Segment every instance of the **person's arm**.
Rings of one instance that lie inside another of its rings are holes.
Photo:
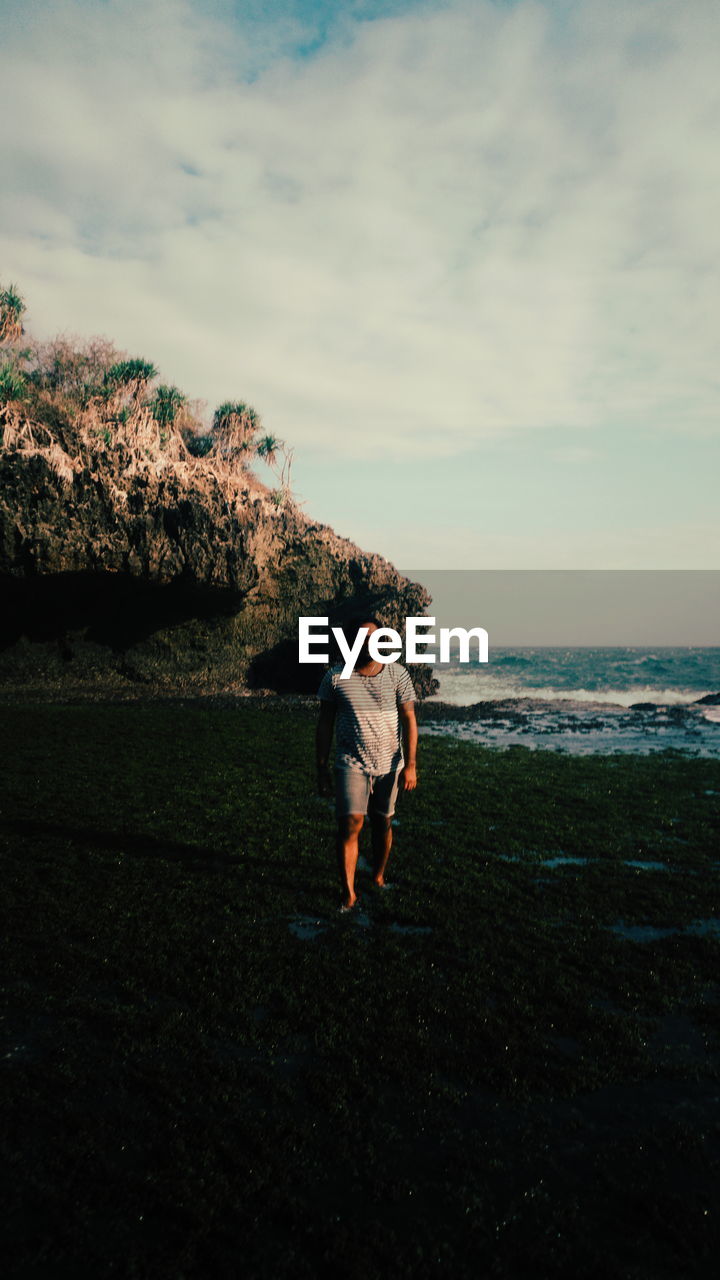
[[[399,712],[403,743],[404,766],[400,774],[399,783],[401,789],[406,791],[414,789],[417,784],[416,755],[417,751],[418,730],[415,712],[415,705],[412,700],[399,704]]]
[[[331,795],[333,791],[333,784],[329,766],[329,762],[336,709],[332,702],[322,700],[320,704],[320,712],[316,729],[316,754],[318,794],[325,796]]]

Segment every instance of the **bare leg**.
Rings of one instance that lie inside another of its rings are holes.
[[[392,834],[391,817],[375,814],[370,816],[371,826],[373,861],[373,882],[381,887],[385,883],[384,874],[387,864],[392,844]]]
[[[343,906],[352,907],[356,901],[354,882],[359,850],[358,839],[364,820],[364,815],[351,813],[340,818],[338,822],[337,849],[340,878],[343,895]]]

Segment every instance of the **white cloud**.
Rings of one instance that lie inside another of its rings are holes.
[[[0,267],[28,293],[35,329],[102,332],[159,363],[165,376],[212,403],[234,394],[255,402],[270,425],[297,445],[322,444],[347,457],[369,450],[386,457],[467,450],[474,440],[510,429],[619,425],[709,433],[715,422],[720,210],[719,106],[715,60],[720,11],[701,0],[578,4],[560,24],[547,4],[463,4],[343,28],[343,38],[304,61],[282,53],[292,45],[292,24],[264,33],[211,18],[184,1],[38,6],[35,26],[8,32],[1,71],[2,117],[17,119],[2,170]]]

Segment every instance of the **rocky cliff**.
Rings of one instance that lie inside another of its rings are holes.
[[[336,622],[359,608],[373,610],[389,625],[400,626],[405,615],[423,613],[430,600],[424,589],[404,578],[382,557],[367,553],[306,516],[287,493],[272,492],[258,481],[240,454],[193,456],[180,430],[157,421],[145,404],[96,400],[84,406],[42,390],[0,409],[0,682],[99,682],[114,685],[141,683],[182,688],[243,686],[302,691],[316,689],[321,668],[297,664],[295,640],[298,614],[327,615]],[[414,673],[427,691],[427,668]]]

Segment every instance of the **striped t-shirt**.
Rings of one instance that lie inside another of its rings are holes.
[[[336,705],[336,766],[353,768],[372,775],[382,775],[400,768],[403,762],[402,740],[397,705],[415,700],[415,691],[410,675],[404,666],[395,661],[384,665],[375,676],[364,676],[354,671],[345,679],[341,678],[343,664],[334,665],[325,673],[318,690],[318,698]]]

